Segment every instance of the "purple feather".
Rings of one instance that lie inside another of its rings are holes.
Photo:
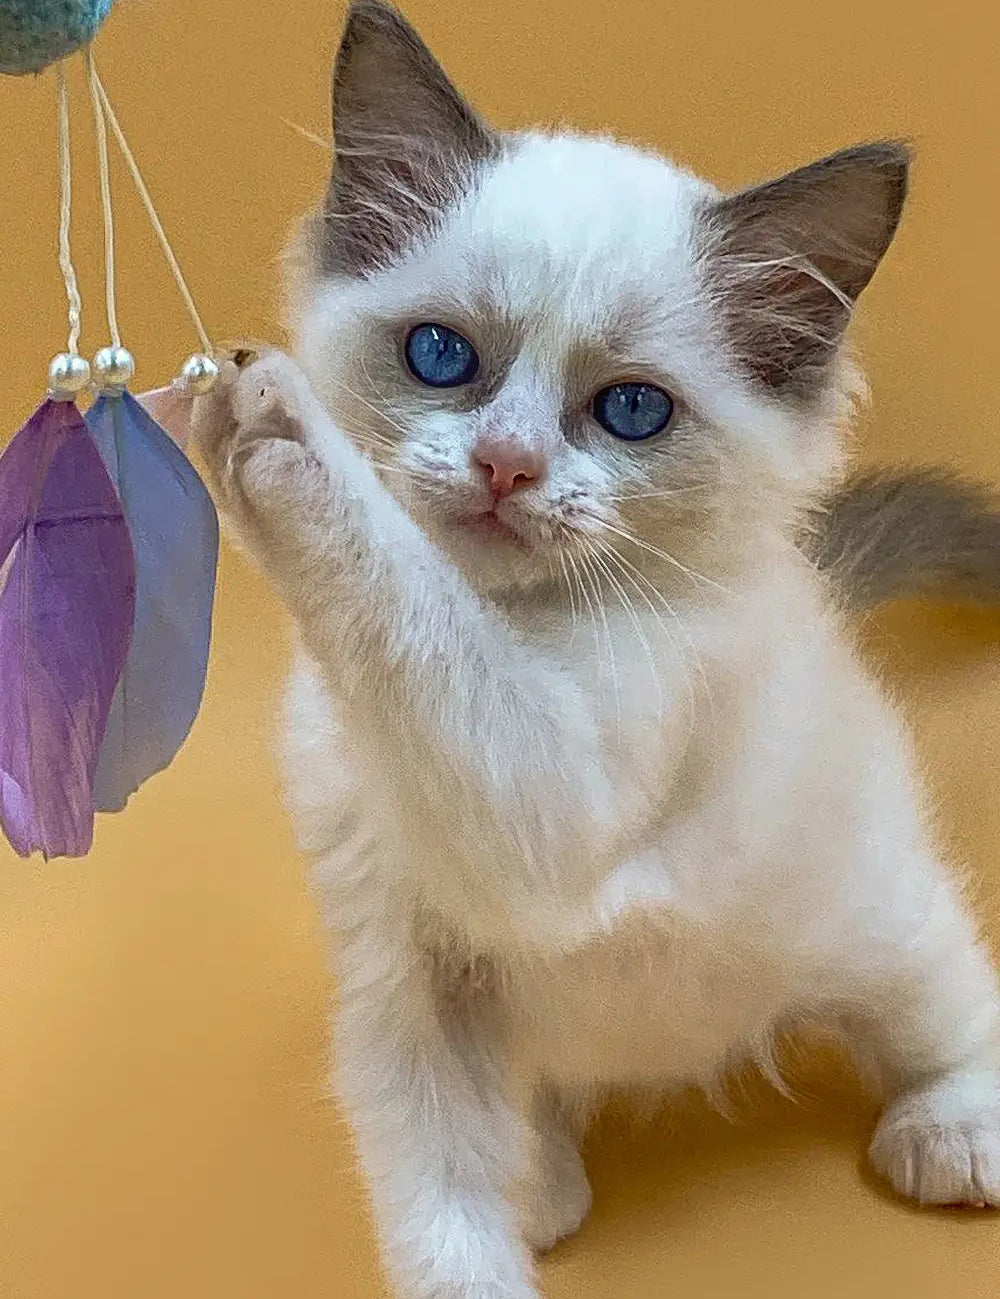
[[[200,706],[206,677],[219,540],[218,518],[210,496],[189,461],[168,435],[130,394],[101,397],[87,414],[87,422],[121,498],[136,554],[136,617],[131,647],[112,707],[95,779],[95,804],[99,811],[120,811],[139,786],[170,763],[187,736]]]
[[[112,698],[126,658],[134,618],[135,572],[132,547],[122,507],[98,451],[75,404],[45,401],[13,440],[0,461],[0,821],[15,850],[24,857],[41,850],[45,857],[85,855],[92,843],[94,814],[93,783]]]

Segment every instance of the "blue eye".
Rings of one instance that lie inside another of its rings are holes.
[[[426,323],[413,328],[406,339],[405,355],[408,366],[416,378],[428,386],[441,388],[454,387],[469,383],[479,371],[479,358],[472,344],[460,334],[445,325]]]
[[[667,392],[653,385],[641,383],[621,383],[600,390],[593,399],[592,407],[595,420],[613,436],[626,441],[642,441],[662,431],[669,423],[674,407],[673,400]]]

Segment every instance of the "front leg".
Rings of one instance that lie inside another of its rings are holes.
[[[591,1209],[592,1193],[580,1152],[581,1131],[573,1116],[554,1091],[542,1085],[536,1094],[532,1107],[532,1142],[519,1187],[522,1228],[525,1239],[537,1253],[545,1253],[561,1241],[577,1232]]]
[[[529,1256],[519,1237],[516,1213],[505,1197],[517,1177],[528,1139],[524,1120],[509,1097],[502,1027],[489,1000],[446,996],[435,986],[433,962],[409,940],[409,928],[398,918],[381,926],[366,922],[355,927],[341,951],[340,1009],[335,1032],[339,1087],[357,1138],[360,1160],[368,1182],[384,1262],[399,1299],[535,1299]]]
[[[494,925],[517,913],[526,926],[545,924],[539,891],[560,911],[586,898],[614,853],[621,807],[634,797],[635,782],[613,780],[594,708],[567,671],[521,641],[499,612],[478,597],[383,486],[370,463],[335,426],[293,363],[272,353],[200,401],[194,424],[219,502],[256,554],[298,623],[306,645],[349,713],[350,726],[381,785],[393,784],[394,810],[420,826],[455,875],[453,898]]]

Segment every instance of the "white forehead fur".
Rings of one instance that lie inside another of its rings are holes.
[[[524,345],[538,365],[555,367],[569,346],[601,333],[627,306],[635,325],[625,341],[631,361],[661,371],[702,418],[762,453],[779,479],[790,485],[813,486],[841,463],[836,432],[859,390],[856,376],[846,363],[824,399],[807,412],[785,406],[744,379],[730,359],[698,256],[699,208],[719,194],[711,185],[658,156],[609,140],[564,134],[528,133],[511,137],[501,157],[482,169],[466,192],[400,263],[368,277],[300,283],[292,321],[300,356],[318,389],[332,394],[352,332],[382,315],[432,312],[436,304],[467,304],[471,314],[484,299],[509,318],[529,323]]]

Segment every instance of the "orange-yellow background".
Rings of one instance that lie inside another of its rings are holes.
[[[101,821],[95,853],[85,862],[22,863],[0,848],[0,1295],[5,1299],[364,1299],[380,1293],[370,1231],[345,1125],[323,1092],[328,988],[318,921],[280,809],[268,743],[284,644],[282,617],[261,581],[228,552],[222,562],[214,656],[204,712],[182,757],[119,817]],[[462,85],[500,125],[556,120],[619,133],[661,147],[727,186],[751,181],[860,137],[903,131],[920,147],[911,211],[860,320],[875,400],[861,440],[866,457],[946,460],[1000,482],[996,222],[1000,193],[1000,15],[922,0],[694,4],[592,0],[411,0],[410,13]],[[1000,1220],[980,1215],[918,1214],[884,1196],[858,1168],[871,1113],[848,1082],[814,1073],[804,1108],[765,1099],[735,1129],[695,1108],[692,1121],[635,1135],[606,1124],[589,1145],[598,1208],[582,1235],[543,1265],[545,1291],[556,1299],[718,1295],[959,1297],[1000,1295]],[[97,45],[106,80],[215,336],[276,336],[278,255],[287,226],[323,185],[326,156],[287,123],[327,135],[327,68],[342,12],[327,0],[248,4],[241,0],[123,0]],[[979,884],[978,903],[1000,947],[1000,618],[900,608],[869,627],[870,646],[914,716],[946,835]],[[3,261],[0,331],[7,422],[12,432],[38,400],[48,357],[63,345],[63,308],[55,258],[54,85],[50,78],[1,82],[0,245]],[[121,317],[144,381],[165,380],[193,342],[125,176],[117,172]],[[75,247],[85,293],[87,350],[102,345],[99,231],[88,115],[77,69]]]

